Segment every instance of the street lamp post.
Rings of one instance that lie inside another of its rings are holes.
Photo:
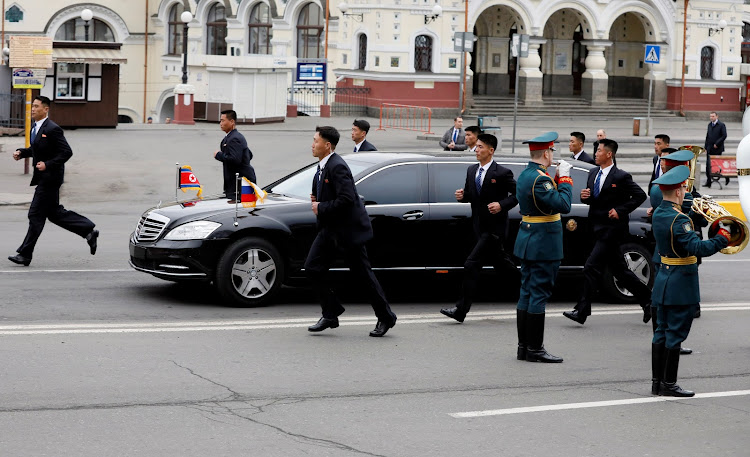
[[[89,24],[93,17],[93,13],[90,9],[86,8],[86,9],[82,10],[80,16],[84,23],[85,37],[85,41],[89,41]]]
[[[184,24],[183,37],[183,57],[182,80],[182,84],[187,84],[188,79],[187,72],[187,59],[188,37],[188,23],[192,21],[193,17],[190,11],[185,11],[180,15],[181,20]]]

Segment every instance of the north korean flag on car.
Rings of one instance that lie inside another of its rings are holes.
[[[267,195],[267,193],[261,189],[254,183],[242,176],[240,197],[240,201],[244,207],[254,207],[257,203],[261,203]]]
[[[179,182],[179,187],[184,193],[186,188],[197,188],[198,190],[197,197],[201,198],[202,191],[202,187],[198,179],[192,170],[191,166],[186,165],[181,167],[180,166],[179,175],[180,175]]]

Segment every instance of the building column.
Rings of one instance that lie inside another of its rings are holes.
[[[612,46],[612,41],[596,40],[588,40],[582,42],[587,48],[588,53],[585,61],[586,71],[582,74],[581,93],[582,97],[587,100],[592,104],[606,104],[608,99],[608,76],[605,70],[606,66],[606,60],[604,53],[605,49]]]
[[[519,85],[516,89],[519,95],[519,99],[523,101],[526,105],[542,103],[543,74],[540,69],[541,62],[541,58],[539,54],[539,49],[541,45],[547,43],[546,39],[539,37],[531,37],[529,44],[529,52],[528,57],[520,59],[520,64]]]
[[[649,88],[649,84],[653,78],[652,108],[656,109],[666,109],[667,97],[667,86],[666,82],[667,76],[667,64],[665,56],[667,55],[668,49],[666,45],[661,43],[661,62],[658,64],[644,64],[650,67],[650,71],[644,76],[644,83],[643,98],[648,100]]]

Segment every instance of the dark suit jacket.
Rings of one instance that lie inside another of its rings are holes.
[[[725,151],[724,142],[727,137],[726,125],[719,120],[718,119],[714,127],[712,123],[708,123],[706,139],[704,147],[708,154],[720,155]],[[715,143],[717,147],[716,149],[712,148]]]
[[[256,175],[253,168],[250,164],[253,154],[247,146],[246,140],[241,133],[234,129],[226,135],[220,144],[220,151],[216,154],[215,158],[223,163],[224,192],[227,197],[233,197],[236,190],[235,174],[238,173],[252,182],[256,184]]]
[[[457,137],[453,151],[459,151],[466,150],[467,146],[465,143],[465,130],[459,129]],[[451,142],[454,128],[452,127],[446,131],[439,143],[446,151],[451,150],[447,147]]]
[[[650,195],[653,182],[656,178],[656,165],[657,163],[660,159],[661,158],[655,155],[652,159],[653,165],[652,172],[648,186],[647,190],[647,194]],[[663,169],[662,172],[663,174]]]
[[[630,174],[613,166],[603,184],[599,195],[595,199],[593,195],[594,184],[601,167],[591,168],[586,185],[592,191],[589,199],[581,199],[582,203],[590,205],[589,212],[589,220],[598,239],[611,239],[615,241],[621,237],[623,232],[628,230],[629,220],[629,214],[642,204],[646,199],[646,194],[632,179]],[[618,212],[619,220],[609,219],[608,214],[613,207]]]
[[[364,243],[372,238],[373,232],[369,217],[357,192],[351,172],[345,161],[337,153],[332,153],[322,171],[320,189],[317,193],[317,172],[312,184],[312,194],[317,196],[318,205],[317,226],[319,230],[327,235],[336,237],[341,243],[358,245]]]
[[[19,148],[22,158],[32,157],[33,173],[32,179],[30,185],[44,184],[60,186],[63,182],[64,178],[65,163],[72,157],[72,150],[65,138],[62,128],[48,118],[47,118],[37,132],[34,141],[29,148]],[[46,171],[41,171],[36,168],[37,163],[41,161],[44,162],[46,167]]]
[[[578,159],[577,160],[585,162],[591,164],[595,164],[594,158],[590,155],[584,151],[582,151]],[[571,158],[575,157],[571,154]]]
[[[358,151],[359,152],[373,151],[377,151],[376,147],[365,139]]]
[[[516,196],[516,183],[510,170],[492,161],[483,181],[481,191],[477,195],[475,179],[479,164],[468,167],[464,190],[463,202],[471,203],[474,232],[478,239],[482,233],[491,233],[504,240],[507,234],[508,218],[508,211],[518,204]],[[502,211],[496,214],[491,214],[487,205],[493,202],[499,202]]]

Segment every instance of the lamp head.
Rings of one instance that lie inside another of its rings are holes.
[[[93,13],[90,9],[86,8],[87,9],[82,10],[80,15],[81,19],[87,22],[91,20],[93,17]]]
[[[192,21],[193,17],[192,13],[189,11],[185,11],[181,14],[180,18],[182,22],[186,24]]]
[[[440,16],[442,13],[442,8],[439,4],[435,4],[432,9],[432,15],[436,16]]]
[[[718,24],[719,29],[724,29],[728,24],[726,20],[722,19],[721,19]]]
[[[344,2],[343,2],[338,5],[339,9],[342,13],[346,13],[348,9],[348,5]]]

